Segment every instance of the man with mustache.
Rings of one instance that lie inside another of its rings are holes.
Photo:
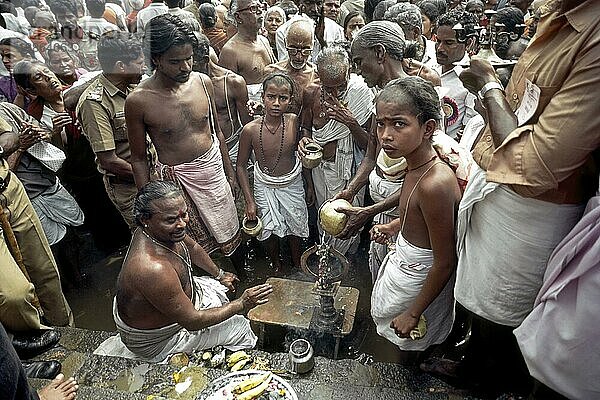
[[[226,143],[216,117],[213,84],[208,76],[192,71],[194,48],[198,46],[196,37],[189,27],[176,16],[166,14],[154,18],[147,24],[143,44],[144,50],[154,72],[152,77],[142,82],[127,98],[125,105],[125,115],[131,154],[131,162],[136,185],[141,189],[150,179],[150,169],[146,155],[146,133],[149,135],[157,151],[159,176],[165,179],[175,180],[183,187],[192,217],[189,226],[189,233],[209,253],[219,248],[227,257],[234,253],[241,241],[238,220],[233,195],[236,182]],[[239,272],[242,267],[243,255],[238,251],[231,259]]]
[[[309,61],[313,48],[313,38],[314,34],[310,20],[296,20],[291,24],[287,34],[286,43],[286,48],[290,57],[286,60],[267,66],[265,70],[265,74],[269,74],[275,72],[285,72],[294,82],[294,94],[286,111],[299,115],[302,109],[302,99],[304,91],[307,87],[318,79],[315,65]]]
[[[153,362],[163,361],[171,354],[183,352],[189,353],[221,345],[232,351],[254,347],[258,339],[251,329],[249,321],[240,314],[244,314],[257,305],[266,303],[273,288],[268,284],[262,284],[245,290],[240,298],[229,302],[226,293],[235,289],[236,276],[219,269],[201,246],[186,235],[186,226],[189,220],[188,208],[183,194],[176,183],[164,181],[152,181],[143,186],[135,199],[134,212],[137,226],[117,281],[117,293],[114,301],[113,316],[119,334],[108,339],[96,349],[95,354],[118,356],[129,358],[141,358]],[[212,276],[193,277],[192,268],[198,268]]]
[[[437,63],[441,65],[441,75],[442,87],[450,89],[443,101],[443,108],[446,119],[446,134],[454,138],[462,134],[464,127],[471,118],[477,114],[474,109],[475,97],[464,86],[458,77],[464,68],[455,63],[468,62],[469,58],[467,51],[475,48],[477,40],[474,28],[478,23],[476,15],[457,9],[440,16],[438,20],[436,51]],[[465,30],[459,35],[454,28],[458,23]]]
[[[126,33],[114,31],[104,35],[99,44],[99,57],[103,71],[81,95],[76,109],[77,117],[96,157],[96,164],[103,177],[104,186],[109,197],[132,231],[136,226],[133,216],[133,205],[137,191],[133,178],[133,173],[130,161],[130,148],[127,138],[127,128],[125,121],[124,109],[126,97],[141,80],[145,70],[144,58],[140,42]],[[149,154],[150,158],[155,157],[153,149]]]
[[[219,60],[220,65],[244,77],[248,88],[248,96],[251,101],[261,101],[260,93],[266,66],[276,61],[267,38],[257,33],[262,26],[265,11],[267,7],[267,3],[255,0],[233,0],[228,14],[236,23],[238,32],[224,45],[220,53]]]

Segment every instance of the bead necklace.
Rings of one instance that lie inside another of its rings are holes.
[[[143,229],[140,231],[149,239],[155,244],[163,248],[177,256],[180,260],[181,259],[188,268],[191,268],[191,258],[188,250],[184,243],[182,247],[183,248],[185,256],[185,258],[177,252],[164,245],[156,240]]]
[[[274,130],[271,130],[267,124],[265,124],[265,129],[266,127],[267,131],[273,135],[275,135],[278,131],[281,125],[282,125],[283,117],[279,122],[279,123],[275,128]]]
[[[266,165],[266,161],[264,155],[265,153],[263,143],[263,125],[265,125],[265,117],[263,116],[261,120],[260,128],[259,133],[259,142],[261,150],[261,156],[263,168],[265,172],[270,175],[273,174],[280,160],[282,153],[284,144],[285,126],[285,119],[282,114],[280,123],[274,132],[269,131],[274,135],[277,131],[280,125],[282,127],[281,132],[281,139],[277,157],[272,169]]]

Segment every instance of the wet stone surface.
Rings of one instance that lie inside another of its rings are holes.
[[[394,364],[376,363],[365,365],[355,360],[333,360],[322,357],[315,357],[315,368],[307,374],[283,376],[297,392],[299,400],[346,400],[350,399],[369,400],[466,399],[450,386],[414,368],[409,368]],[[60,345],[37,358],[42,359],[52,359],[60,361],[67,376],[74,376],[80,384],[78,399],[147,399],[149,395],[164,394],[174,387],[173,375],[181,367],[167,364],[150,364],[140,361],[92,355],[91,351],[112,333],[71,328],[59,328],[62,334]],[[250,351],[251,356],[260,356],[269,359],[271,367],[275,369],[289,369],[287,353],[270,353],[259,351]],[[230,372],[222,369],[199,369],[209,382]],[[39,380],[31,380],[32,385],[38,389],[48,382]]]

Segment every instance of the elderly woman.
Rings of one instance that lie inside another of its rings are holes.
[[[19,97],[21,98],[15,102],[21,107],[25,106],[22,96],[18,96],[17,86],[13,77],[13,68],[16,63],[22,60],[30,60],[34,58],[34,51],[31,45],[22,39],[13,37],[0,40],[0,53],[2,57],[2,61],[9,75],[7,76],[0,77],[0,101],[7,101],[13,103]]]
[[[30,107],[29,114],[38,120],[42,129],[21,138],[22,144],[21,163],[24,167],[20,173],[17,169],[17,174],[24,184],[33,206],[39,217],[48,240],[51,245],[58,243],[66,234],[67,226],[77,226],[82,224],[84,219],[83,213],[73,198],[61,184],[56,174],[65,158],[64,152],[58,147],[51,144],[50,140],[61,147],[65,128],[72,123],[71,117],[65,111],[62,99],[62,84],[58,79],[44,64],[33,61],[23,60],[14,65],[13,74],[17,85],[26,95],[35,100]]]
[[[271,47],[276,58],[278,59],[277,48],[276,46],[275,35],[277,29],[286,22],[286,16],[285,12],[282,8],[277,6],[274,6],[267,9],[264,20],[263,25],[265,31],[266,31],[265,35],[268,39]]]
[[[354,11],[349,13],[348,13],[344,20],[343,26],[345,38],[350,42],[352,41],[356,34],[361,28],[365,26],[365,18],[363,13],[359,11]]]

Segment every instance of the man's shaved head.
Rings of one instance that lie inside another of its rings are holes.
[[[287,33],[286,39],[288,43],[293,42],[302,41],[306,41],[308,37],[309,44],[313,42],[314,30],[311,22],[305,19],[301,19],[295,21],[291,23],[289,29]]]

